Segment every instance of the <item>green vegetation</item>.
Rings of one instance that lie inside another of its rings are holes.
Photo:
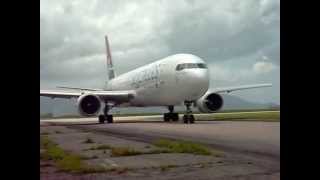
[[[56,164],[59,169],[64,171],[76,173],[91,173],[104,172],[105,170],[104,168],[100,167],[93,167],[86,164],[82,161],[82,157],[78,155],[74,154],[65,151],[56,144],[50,140],[47,136],[42,136],[40,142],[40,148],[45,150],[44,152],[40,154],[40,158],[43,160],[53,160]]]
[[[111,155],[112,157],[125,156],[139,155],[143,153],[142,152],[134,150],[133,148],[127,147],[114,147],[112,148],[111,149]]]
[[[188,153],[202,155],[213,155],[218,156],[222,155],[222,153],[211,149],[202,144],[185,141],[176,141],[164,139],[160,139],[160,140],[154,142],[153,144],[158,147],[161,147],[157,149],[151,149],[147,151],[140,151],[133,149],[135,148],[127,147],[113,147],[109,145],[101,144],[103,145],[93,146],[88,149],[84,149],[85,151],[88,150],[103,150],[104,155],[108,149],[112,150],[110,152],[112,157],[127,156],[131,156],[145,154],[151,154],[172,153]],[[144,146],[146,147],[151,148],[150,146]]]
[[[172,151],[166,148],[164,149],[157,149],[151,150],[147,152],[144,153],[146,154],[155,154],[168,153],[172,153]]]
[[[205,146],[201,144],[191,142],[183,141],[176,141],[165,139],[161,139],[159,140],[154,142],[154,145],[160,147],[168,148],[171,153],[188,153],[202,155],[217,155],[221,153],[217,151],[214,151]]]
[[[221,113],[211,114],[199,115],[195,118],[200,121],[202,120],[206,120],[225,121],[231,120],[244,121],[265,121],[276,122],[280,121],[280,112],[278,111],[270,111],[268,112],[259,112],[241,113],[243,112],[235,113]]]

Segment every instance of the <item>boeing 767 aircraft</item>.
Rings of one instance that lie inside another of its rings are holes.
[[[108,75],[109,81],[107,81],[103,89],[78,88],[70,87],[59,87],[64,89],[64,91],[50,90],[40,90],[40,96],[44,96],[54,98],[77,98],[77,105],[79,113],[83,116],[97,116],[101,111],[101,107],[104,106],[103,113],[99,115],[99,124],[104,122],[113,123],[113,116],[109,114],[109,110],[114,107],[118,107],[133,106],[137,107],[158,106],[168,107],[169,112],[164,114],[164,121],[179,121],[178,113],[174,113],[174,106],[184,104],[186,107],[186,112],[183,117],[183,123],[194,123],[194,117],[191,110],[192,104],[198,108],[200,112],[207,113],[212,113],[222,108],[223,104],[223,99],[220,93],[228,93],[233,91],[271,86],[271,84],[260,84],[221,88],[216,88],[209,92],[209,74],[207,64],[200,58],[191,54],[177,54],[164,58],[121,75],[116,76],[114,71],[108,38],[106,35],[105,40],[106,44],[107,64]]]

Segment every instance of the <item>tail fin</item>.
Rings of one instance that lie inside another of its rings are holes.
[[[105,36],[106,52],[107,60],[107,64],[108,76],[109,80],[113,79],[115,77],[115,73],[113,67],[112,58],[111,54],[110,49],[108,38],[109,37]]]

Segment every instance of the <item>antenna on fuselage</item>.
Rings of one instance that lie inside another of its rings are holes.
[[[108,37],[109,36],[105,36],[106,52],[107,62],[108,78],[110,80],[114,78],[115,76],[115,71],[114,73],[112,58],[109,44]]]

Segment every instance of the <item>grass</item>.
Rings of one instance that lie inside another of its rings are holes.
[[[151,150],[147,152],[144,153],[146,154],[156,154],[167,153],[171,153],[172,151],[166,148],[164,149],[157,149]]]
[[[83,149],[86,150],[103,150],[104,155],[106,152],[106,150],[110,150],[111,156],[112,157],[128,156],[132,156],[146,154],[151,154],[172,153],[188,153],[202,155],[211,155],[220,156],[222,153],[218,151],[213,150],[209,148],[204,145],[197,143],[185,141],[176,141],[165,139],[161,139],[159,140],[154,142],[153,144],[158,147],[160,147],[160,149],[151,149],[147,151],[138,151],[131,147],[113,147],[109,145],[101,144],[103,145],[93,146],[88,149]],[[149,145],[148,148],[152,148]]]
[[[161,139],[159,140],[158,140],[153,143],[154,145],[159,147],[168,148],[171,153],[188,153],[202,155],[218,155],[219,153],[218,151],[214,151],[210,149],[204,145],[192,142],[184,141],[180,141],[176,140],[176,141],[165,139]]]
[[[143,154],[143,153],[132,148],[128,147],[115,147],[111,148],[111,156],[113,157],[126,156],[130,156]]]
[[[197,121],[198,120],[207,120],[226,121],[230,120],[245,121],[265,121],[276,122],[280,121],[280,112],[278,111],[270,112],[272,111],[268,112],[259,112],[241,113],[242,112],[236,113],[218,113],[212,114],[198,115]]]
[[[71,172],[76,173],[91,173],[104,172],[104,168],[98,166],[96,167],[90,166],[85,163],[82,161],[82,157],[76,154],[70,153],[72,152],[67,152],[65,151],[56,144],[50,140],[47,136],[42,136],[40,142],[40,147],[45,150],[41,155],[40,153],[40,158],[43,160],[53,160],[56,164],[57,168],[63,171]]]

